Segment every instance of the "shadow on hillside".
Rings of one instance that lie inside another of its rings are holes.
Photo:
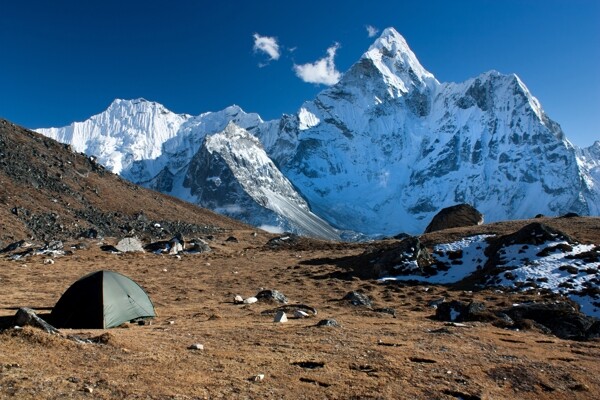
[[[315,273],[308,273],[309,277],[320,280],[331,279],[337,279],[350,281],[356,278],[364,279],[368,279],[372,278],[363,272],[361,267],[359,266],[365,262],[365,257],[361,255],[355,256],[348,256],[337,258],[328,257],[316,258],[308,260],[302,260],[299,264],[307,266],[324,266],[329,265],[340,269],[339,270],[325,273],[319,270],[315,270]]]

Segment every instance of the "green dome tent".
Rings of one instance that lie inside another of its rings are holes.
[[[111,328],[133,319],[151,317],[156,317],[153,305],[147,294],[136,282],[121,274],[112,271],[100,270],[84,276],[71,285],[64,293],[53,308],[50,318],[53,325],[60,328],[99,329]]]

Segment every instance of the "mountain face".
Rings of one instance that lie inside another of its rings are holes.
[[[307,203],[295,190],[289,181],[283,176],[263,149],[258,139],[247,131],[230,122],[224,130],[205,139],[201,148],[189,163],[183,184],[184,188],[189,188],[191,195],[196,197],[198,203],[223,214],[246,221],[254,225],[265,227],[277,227],[289,230],[295,230],[300,233],[334,240],[340,238],[339,233],[325,222],[311,212]]]
[[[578,164],[577,151],[565,138],[560,126],[546,116],[538,102],[516,75],[505,75],[492,71],[462,83],[440,83],[421,66],[400,35],[388,28],[355,65],[351,67],[338,84],[320,93],[315,100],[306,102],[295,116],[288,117],[285,125],[279,124],[279,131],[265,130],[263,136],[269,153],[294,185],[299,188],[315,212],[334,225],[369,234],[392,234],[400,231],[421,232],[438,210],[458,203],[470,203],[483,213],[487,221],[532,217],[539,213],[554,215],[571,211],[583,214],[599,214],[598,186]]]
[[[190,115],[180,115],[173,113],[160,104],[142,99],[128,101],[116,99],[104,112],[94,116],[83,122],[75,122],[64,128],[37,129],[36,131],[57,141],[69,144],[75,151],[97,156],[98,162],[113,172],[119,174],[128,169],[134,161],[155,158],[162,153],[162,143],[176,135],[184,121],[189,119]]]
[[[265,122],[256,114],[247,114],[235,105],[219,112],[191,116],[174,114],[153,102],[116,100],[107,111],[85,122],[58,129],[38,130],[56,139],[73,145],[74,149],[98,156],[100,162],[129,180],[238,217],[257,225],[275,225],[314,236],[333,238],[339,232],[331,227],[373,235],[421,232],[439,209],[459,203],[470,203],[490,221],[531,217],[539,213],[553,215],[575,212],[585,215],[600,215],[600,142],[586,149],[577,149],[567,140],[559,125],[546,116],[540,105],[516,75],[505,75],[491,71],[462,83],[441,83],[421,65],[399,32],[389,27],[337,84],[321,92],[314,100],[305,102],[296,114]]]

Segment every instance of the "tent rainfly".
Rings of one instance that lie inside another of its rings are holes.
[[[153,304],[144,290],[135,282],[129,278],[116,272],[104,270],[100,270],[87,275],[79,279],[68,288],[57,302],[51,313],[50,320],[58,328],[93,329],[104,329],[118,326],[125,322],[141,318],[156,317]]]

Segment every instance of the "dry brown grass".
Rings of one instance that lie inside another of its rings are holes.
[[[394,286],[342,275],[337,260],[359,255],[366,245],[314,244],[308,239],[296,248],[275,251],[263,246],[271,236],[263,233],[253,236],[251,230],[236,230],[237,243],[225,241],[230,232],[213,240],[214,253],[175,258],[150,254],[102,254],[95,242],[87,241],[89,249],[56,259],[55,265],[44,265],[41,256],[21,261],[0,260],[0,283],[3,289],[1,314],[6,322],[18,306],[30,306],[44,312],[44,308],[52,307],[66,288],[85,273],[102,268],[116,270],[131,277],[145,287],[154,302],[159,316],[148,326],[131,325],[110,330],[63,330],[56,338],[33,328],[0,333],[0,398],[98,398],[103,399],[286,398],[395,398],[419,399],[492,398],[549,399],[596,398],[600,390],[600,341],[576,342],[558,339],[535,331],[508,331],[478,321],[456,328],[430,318],[435,312],[426,306],[428,301],[441,296],[466,301],[473,299],[506,305],[535,298],[535,294],[501,294],[490,291],[473,293],[432,286]],[[233,295],[254,296],[262,287],[280,290],[292,301],[317,307],[318,316],[277,325],[262,312],[277,306],[273,304],[233,305]],[[349,290],[359,290],[369,295],[379,307],[394,307],[398,317],[351,306],[339,301]],[[102,344],[77,344],[65,336],[95,337],[107,332]],[[341,328],[315,328],[315,323],[323,318],[334,318],[341,324]],[[324,363],[321,368],[303,368],[298,362]],[[203,352],[187,349],[193,343],[204,344]],[[252,377],[264,373],[264,380],[255,382]]]

